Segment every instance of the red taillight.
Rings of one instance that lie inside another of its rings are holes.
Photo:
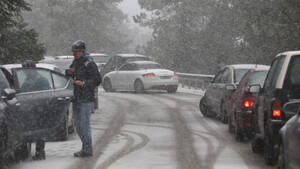
[[[253,107],[255,99],[254,97],[246,97],[244,100],[243,106],[246,108],[250,108]]]
[[[252,107],[254,103],[250,101],[246,100],[244,103],[244,106],[247,107]]]
[[[178,76],[179,75],[175,72],[174,71],[174,76]]]
[[[280,100],[275,100],[272,104],[272,117],[275,118],[281,118],[282,116],[282,111],[281,113],[282,105],[282,104]]]
[[[148,73],[141,76],[145,77],[154,77],[156,75],[153,73]]]

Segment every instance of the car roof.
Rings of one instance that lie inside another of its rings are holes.
[[[286,56],[290,57],[294,55],[300,55],[300,51],[288,51],[280,53],[277,55],[275,56],[278,57],[282,55],[286,55]]]
[[[37,63],[36,66],[38,68],[44,68],[48,69],[57,71],[55,70],[60,68],[58,68],[58,67],[53,64],[39,63]],[[21,68],[22,66],[22,64],[4,64],[6,65],[2,65],[0,66],[6,69],[10,72],[11,72],[11,69],[16,68]]]
[[[258,68],[267,69],[271,66],[266,65],[252,64],[235,64],[233,65],[227,65],[227,67],[232,67],[234,69],[249,69]]]
[[[113,55],[115,56],[128,57],[146,57],[148,56],[137,54],[115,54],[117,55]]]
[[[128,62],[130,63],[143,64],[160,64],[154,61],[130,61],[132,62]]]
[[[90,53],[89,55],[92,57],[96,57],[109,56],[107,54],[101,53]]]

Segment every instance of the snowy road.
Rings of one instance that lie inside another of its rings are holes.
[[[81,149],[81,144],[77,134],[72,134],[67,142],[48,142],[46,145],[46,160],[35,162],[29,159],[11,166],[12,169],[116,169],[191,169],[195,168],[212,169],[275,169],[275,166],[266,166],[262,155],[252,154],[249,143],[241,143],[235,142],[233,136],[227,132],[227,126],[214,119],[204,118],[199,110],[198,104],[201,96],[178,92],[174,94],[169,94],[160,91],[138,94],[125,92],[105,93],[101,88],[99,91],[99,99],[100,109],[95,112],[92,116],[92,132],[93,138],[94,156],[89,158],[77,158],[73,157],[73,153]],[[34,154],[34,144],[32,148]]]

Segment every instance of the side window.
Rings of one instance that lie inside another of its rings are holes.
[[[244,84],[250,72],[249,70],[242,78],[237,86],[237,90],[240,90]]]
[[[7,82],[6,78],[1,69],[0,70],[0,96],[4,95],[3,94],[3,90],[6,88],[10,88],[9,85],[8,80]]]
[[[18,87],[20,92],[28,92],[46,90],[53,89],[53,86],[51,74],[49,70],[37,69],[23,68],[21,69],[16,69],[16,77],[18,81]]]
[[[277,65],[279,60],[279,58],[276,58],[273,62],[270,68],[264,84],[264,88],[266,89],[270,87],[271,85],[271,80],[273,75],[276,70]]]
[[[220,82],[223,83],[230,83],[228,76],[229,78],[229,70],[230,69],[226,68],[223,74],[222,74]]]
[[[279,75],[281,71],[285,58],[285,56],[281,56],[276,69],[273,76],[271,84],[271,86],[269,87],[274,88],[275,88],[278,78]]]
[[[220,83],[220,80],[224,71],[225,70],[220,70],[215,77],[213,81],[213,83]]]
[[[106,65],[109,67],[113,66],[115,61],[115,58],[117,57],[112,57],[107,63]]]
[[[291,85],[295,85],[299,86],[300,84],[300,78],[299,74],[300,70],[300,56],[294,56],[291,60],[290,67],[289,65],[290,69],[291,69],[286,78],[288,78],[290,81]]]
[[[66,87],[67,83],[68,83],[68,79],[66,77],[53,73],[52,74],[52,75],[54,83],[54,88],[57,89],[63,88]]]
[[[126,64],[119,69],[119,70],[124,71],[128,71],[133,70],[133,64]]]

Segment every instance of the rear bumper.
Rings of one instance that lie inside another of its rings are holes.
[[[170,86],[178,86],[179,82],[178,83],[178,78],[166,79],[156,79],[144,78],[143,80],[144,88],[147,89],[167,89],[169,85]]]

